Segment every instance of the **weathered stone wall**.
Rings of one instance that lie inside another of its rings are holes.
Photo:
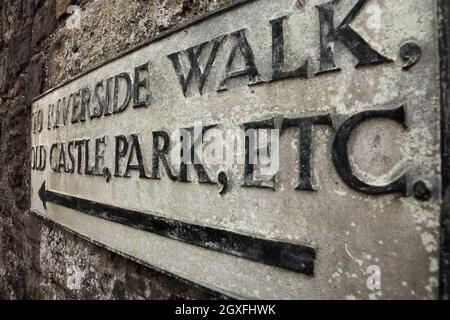
[[[30,177],[29,166],[31,101],[34,96],[79,73],[84,71],[151,36],[212,10],[232,0],[1,0],[0,5],[0,212],[0,298],[5,299],[85,299],[132,299],[213,298],[212,293],[149,269],[99,247],[29,213]],[[66,9],[71,4],[79,5],[81,11],[80,28],[68,28]]]

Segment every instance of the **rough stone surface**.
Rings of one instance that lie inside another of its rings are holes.
[[[170,277],[144,267],[77,237],[29,213],[30,176],[28,151],[30,147],[30,108],[29,97],[89,68],[143,40],[170,27],[204,13],[230,1],[224,0],[167,0],[155,1],[133,0],[82,0],[73,2],[81,7],[81,31],[67,28],[65,19],[56,21],[55,4],[53,0],[5,0],[0,2],[0,167],[2,173],[0,177],[0,299],[36,298],[47,299],[95,298],[100,299],[133,299],[212,298],[211,293],[191,286]]]
[[[34,18],[32,29],[32,37],[33,45],[35,45],[52,33],[54,31],[56,24],[55,1],[47,1],[43,6],[38,9]]]
[[[82,6],[82,11],[80,17],[80,28],[59,28],[48,41],[48,53],[49,57],[47,87],[50,88],[71,77],[98,64],[108,58],[141,42],[158,33],[165,31],[171,27],[187,21],[192,18],[206,13],[210,10],[217,9],[221,4],[232,2],[231,0],[170,0],[154,1],[132,0],[111,0],[106,7],[104,1],[92,1]]]

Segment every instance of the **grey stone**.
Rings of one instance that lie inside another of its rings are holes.
[[[19,32],[13,35],[10,42],[9,51],[8,61],[9,63],[8,67],[12,76],[15,76],[28,62],[31,56],[31,25],[29,24],[21,27]]]
[[[44,84],[44,75],[45,59],[43,55],[39,53],[34,56],[31,60],[28,70],[27,88],[26,95],[27,93],[26,100],[26,104],[31,104],[33,98],[38,96],[42,92]]]
[[[38,9],[36,14],[34,18],[33,27],[32,29],[33,31],[32,41],[34,45],[38,44],[41,40],[48,36],[55,30],[56,25],[55,0],[47,1],[43,6]]]

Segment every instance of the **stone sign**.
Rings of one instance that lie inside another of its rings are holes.
[[[441,99],[438,0],[373,0],[329,1],[257,0],[241,1],[177,29],[166,32],[37,97],[33,102],[31,163],[32,211],[71,231],[136,261],[232,297],[272,299],[297,298],[434,298],[438,297],[441,194]]]

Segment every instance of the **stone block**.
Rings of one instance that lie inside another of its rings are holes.
[[[45,59],[42,54],[37,54],[31,59],[28,71],[28,77],[26,95],[26,103],[29,104],[32,102],[32,99],[41,93],[43,89],[43,81],[44,73]]]
[[[5,54],[1,54],[0,57],[0,93],[5,91],[7,87],[7,55]]]
[[[56,26],[55,2],[53,1],[48,2],[42,7],[37,11],[32,28],[33,32],[32,36],[32,40],[33,46],[37,44],[48,36],[54,31]]]
[[[8,69],[13,76],[17,74],[28,62],[31,56],[31,23],[22,28],[19,32],[13,35],[10,42],[9,50]]]

